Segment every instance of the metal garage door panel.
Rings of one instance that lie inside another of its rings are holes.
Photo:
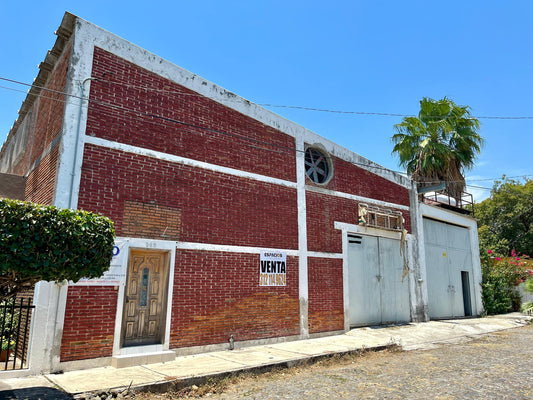
[[[424,240],[426,244],[441,245],[446,238],[447,232],[442,230],[442,228],[438,229],[440,225],[444,225],[435,221],[424,218],[423,220],[424,236]]]
[[[468,229],[462,227],[446,224],[441,224],[445,226],[447,233],[447,237],[446,246],[450,248],[458,249],[462,249],[466,251],[470,252],[470,240],[469,233]]]
[[[467,228],[444,223],[424,218],[424,236],[425,240],[429,314],[430,318],[444,318],[465,316],[465,305],[463,301],[463,292],[461,271],[468,272],[470,293],[474,293],[472,274],[472,260],[469,231]]]
[[[368,236],[360,236],[361,243],[349,243],[348,253],[349,267],[349,290],[350,326],[356,326],[378,324],[381,322],[380,300],[380,291],[378,279],[375,277],[379,275],[378,248],[377,238]]]
[[[452,316],[452,305],[450,301],[449,282],[449,265],[446,252],[444,246],[434,245],[426,243],[426,256],[427,272],[428,294],[428,310],[430,318],[440,318]]]
[[[466,271],[470,272],[472,270],[471,253],[461,249],[456,249],[448,248],[449,268],[449,276],[452,310],[452,316],[465,316],[464,308],[462,286],[461,271]]]
[[[407,276],[402,283],[403,267],[403,258],[400,252],[400,241],[386,238],[379,238],[380,261],[381,271],[381,293],[382,315],[382,323],[401,322],[410,321],[409,289]]]

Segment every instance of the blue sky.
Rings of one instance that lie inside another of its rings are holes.
[[[459,104],[470,105],[474,116],[533,117],[532,99],[533,87],[533,2],[529,0],[484,0],[435,2],[423,1],[280,1],[276,0],[206,1],[61,1],[57,0],[17,2],[4,0],[0,2],[0,77],[30,83],[37,76],[37,66],[55,42],[54,31],[58,28],[64,12],[69,11],[239,95],[257,103],[308,107],[333,110],[405,114],[417,114],[421,97],[441,98],[447,96]],[[330,113],[266,107],[277,113],[392,170],[400,170],[396,159],[391,155],[393,127],[402,117]],[[466,174],[470,184],[491,188],[493,178],[533,175],[531,159],[533,119],[510,120],[481,118],[481,134],[487,140],[475,168]],[[4,141],[26,94],[4,88],[26,91],[27,87],[0,81],[0,144]],[[489,195],[489,191],[470,187],[479,201]]]

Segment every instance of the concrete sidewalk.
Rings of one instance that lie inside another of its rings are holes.
[[[379,349],[396,343],[406,350],[434,348],[444,344],[464,342],[489,333],[522,326],[533,319],[518,312],[494,317],[435,321],[394,326],[369,327],[354,329],[342,335],[288,342],[194,355],[177,357],[174,361],[119,369],[108,367],[69,372],[59,375],[52,375],[7,379],[0,381],[0,400],[4,391],[15,392],[22,389],[37,388],[41,390],[59,389],[71,395],[87,392],[125,389],[130,386],[134,388],[156,385],[167,385],[172,382],[179,381],[184,384],[198,383],[207,378],[227,373],[279,366],[290,366],[301,362],[335,354],[343,354],[364,349]]]

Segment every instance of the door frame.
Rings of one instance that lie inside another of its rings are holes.
[[[440,208],[424,204],[419,204],[419,211],[418,230],[420,237],[420,259],[422,278],[427,278],[427,268],[425,244],[425,235],[423,227],[423,221],[425,217],[436,221],[453,225],[468,229],[469,233],[471,257],[472,269],[472,275],[469,277],[471,281],[471,308],[472,316],[479,316],[483,311],[481,288],[482,277],[481,274],[481,266],[479,254],[479,244],[477,232],[477,223],[474,218],[467,215],[460,214]],[[427,282],[424,282],[425,296],[425,301],[426,305],[429,303],[427,290]]]
[[[365,250],[365,242],[371,238],[375,238],[377,256],[375,260],[377,269],[371,275],[376,271],[379,275],[372,276],[364,276],[363,281],[367,283],[370,281],[375,283],[376,297],[378,303],[377,312],[379,315],[379,320],[357,323],[352,323],[352,307],[348,306],[348,312],[350,323],[350,329],[363,326],[371,326],[384,324],[410,322],[412,317],[411,313],[410,288],[410,281],[407,274],[401,283],[407,285],[405,292],[394,291],[395,295],[403,293],[407,295],[407,300],[406,309],[400,308],[395,308],[395,315],[400,310],[408,313],[407,319],[403,319],[389,320],[385,319],[387,314],[386,303],[383,298],[390,292],[391,282],[395,282],[398,276],[391,276],[390,273],[399,272],[395,267],[385,262],[383,258],[388,254],[386,250],[388,245],[398,246],[399,268],[403,264],[400,247],[401,243],[401,233],[400,237],[384,234],[390,232],[375,232],[374,229],[372,233],[380,233],[375,235],[364,233],[359,233],[347,232],[348,242],[356,235],[362,238],[361,248]],[[358,270],[360,271],[362,266],[354,263],[354,259],[350,259],[350,253],[348,249],[348,274],[347,276],[349,284],[348,289],[348,295],[349,301],[353,303],[353,299],[349,298],[352,293],[351,286],[352,281],[351,274]],[[409,263],[408,254],[405,260]],[[376,277],[378,282],[373,281]],[[407,252],[407,242],[405,250]]]
[[[348,241],[348,234],[375,236],[392,239],[401,240],[402,232],[391,231],[342,222],[336,220],[334,223],[335,229],[342,231],[342,248],[343,270],[343,292],[344,314],[344,329],[346,332],[350,330],[350,321],[349,312],[350,308],[349,289]],[[413,262],[414,257],[413,254],[414,237],[409,232],[406,236],[406,251],[407,263],[409,267],[409,272],[405,278],[408,279],[410,314],[413,321],[413,315],[416,315],[416,304],[415,283],[414,281],[415,277],[414,268],[416,267]]]
[[[169,351],[170,331],[170,327],[172,311],[172,301],[177,242],[173,241],[117,237],[116,241],[121,243],[121,251],[124,255],[121,260],[121,267],[123,272],[124,278],[118,289],[117,309],[116,314],[113,347],[113,356],[142,354]],[[121,339],[124,307],[126,280],[131,250],[167,252],[168,256],[167,290],[166,297],[166,314],[164,318],[164,324],[165,326],[161,344],[144,345],[127,347],[121,347]]]

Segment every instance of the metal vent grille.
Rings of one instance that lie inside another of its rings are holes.
[[[348,234],[348,242],[350,243],[361,244],[362,242],[362,236],[352,234]]]

